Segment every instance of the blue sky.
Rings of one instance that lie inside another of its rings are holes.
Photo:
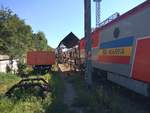
[[[8,7],[14,11],[20,18],[25,20],[25,22],[31,26],[34,32],[43,31],[45,34],[49,45],[55,48],[59,43],[66,35],[72,31],[79,39],[83,37],[84,35],[84,0],[0,0],[0,5],[3,5],[4,7]],[[116,12],[118,12],[122,14],[136,6],[141,3],[145,1],[146,0],[102,0],[101,5],[101,18],[102,22],[104,20],[111,15]],[[92,16],[92,27],[95,27],[95,3],[91,0],[92,2],[91,6]]]

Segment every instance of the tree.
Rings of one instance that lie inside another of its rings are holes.
[[[47,50],[48,48],[47,40],[43,32],[40,31],[36,34],[34,34],[35,42],[35,46],[37,50]]]
[[[31,26],[26,24],[24,20],[20,19],[17,14],[16,14],[11,10],[7,8],[3,8],[3,6],[0,10],[0,54],[5,54],[9,55],[13,60],[13,58],[17,58],[21,59],[24,56],[26,56],[27,51],[34,50],[47,50],[49,47],[47,43],[47,40],[43,32],[39,31],[38,33],[33,33],[32,30]]]

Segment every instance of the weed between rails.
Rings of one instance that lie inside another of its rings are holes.
[[[121,113],[121,111],[119,107],[118,100],[119,100],[118,97],[116,97],[113,93],[110,97],[107,92],[106,93],[103,87],[92,88],[89,90],[87,90],[85,82],[80,76],[76,74],[71,74],[73,75],[67,77],[68,81],[72,83],[77,93],[77,97],[75,98],[74,103],[73,105],[81,108],[87,113]]]
[[[52,92],[52,104],[49,106],[47,108],[45,113],[72,113],[69,109],[67,105],[65,104],[64,103],[64,93],[65,89],[64,82],[59,74],[60,73],[55,72],[51,79],[50,84],[51,82]]]

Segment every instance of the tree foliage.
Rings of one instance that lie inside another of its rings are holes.
[[[38,33],[33,33],[31,26],[26,24],[24,20],[20,19],[17,14],[16,14],[11,10],[10,9],[1,7],[0,10],[0,54],[6,54],[14,58],[19,58],[23,56],[28,52],[26,51],[35,50],[46,50],[50,48],[47,43],[47,40],[43,32],[39,31]]]
[[[47,44],[47,40],[43,32],[40,31],[36,34],[34,34],[35,44],[35,48],[38,50],[47,50],[48,46]]]

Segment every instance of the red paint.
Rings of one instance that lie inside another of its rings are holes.
[[[93,31],[91,35],[92,43],[92,48],[96,48],[99,47],[99,41],[100,37],[99,39],[100,35],[100,30],[97,30]],[[80,50],[85,49],[85,38],[82,38],[80,41]]]
[[[92,48],[97,48],[99,44],[100,31],[101,30],[97,30],[93,32],[91,36],[92,38]]]
[[[84,38],[80,40],[80,50],[83,49],[85,49],[85,39]]]
[[[133,66],[132,75],[133,79],[139,80],[150,83],[150,51],[149,53],[150,45],[150,35],[148,38],[142,39],[137,41],[137,46],[136,50],[134,63]]]
[[[102,63],[114,63],[125,64],[129,64],[130,62],[130,56],[99,56],[99,62]]]
[[[40,51],[30,51],[32,52],[28,52],[27,55],[27,64],[30,65],[46,65],[55,64],[55,53],[54,52]]]

